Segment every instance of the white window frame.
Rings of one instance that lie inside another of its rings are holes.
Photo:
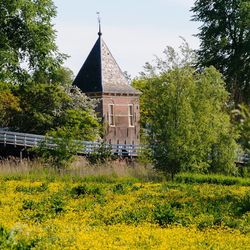
[[[109,126],[114,127],[115,127],[115,115],[114,106],[116,105],[112,104],[109,104],[108,109],[108,120]]]
[[[135,126],[135,122],[134,109],[134,104],[129,104],[128,107],[128,121],[129,127],[133,127]]]

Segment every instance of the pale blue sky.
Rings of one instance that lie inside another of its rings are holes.
[[[199,42],[197,38],[192,35],[198,32],[198,24],[190,21],[192,14],[189,10],[193,5],[195,0],[139,0],[135,1],[129,0],[65,0],[54,0],[58,12],[58,16],[54,21],[57,32],[57,43],[61,52],[67,53],[70,57],[66,62],[65,65],[73,70],[76,75],[97,39],[98,26],[96,13],[98,10],[101,14],[103,38],[123,71],[126,71],[134,77],[141,71],[145,62],[153,60],[154,55],[160,56],[166,46],[170,45],[176,48],[181,44],[181,40],[178,36],[183,36],[193,48],[198,48]]]

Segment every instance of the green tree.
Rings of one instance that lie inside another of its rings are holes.
[[[221,75],[214,67],[205,68],[203,72],[198,72],[191,66],[191,62],[186,56],[180,61],[173,49],[169,48],[166,52],[166,60],[164,64],[153,66],[147,63],[147,69],[150,69],[148,74],[144,74],[141,78],[136,80],[133,84],[143,93],[141,99],[142,121],[147,130],[148,143],[152,151],[152,156],[156,168],[167,174],[173,175],[180,171],[213,172],[219,172],[228,173],[235,170],[234,165],[236,148],[235,137],[225,105],[229,96]]]
[[[58,83],[46,83],[42,84],[30,83],[18,86],[15,91],[15,95],[19,97],[20,101],[20,111],[15,114],[15,124],[13,124],[13,129],[18,131],[43,135],[52,130],[57,130],[57,128],[67,127],[74,129],[76,129],[75,123],[79,126],[79,130],[88,134],[91,140],[92,132],[96,134],[96,126],[92,126],[92,119],[97,121],[96,115],[94,109],[97,102],[89,98],[76,87],[70,86],[64,86]]]
[[[199,62],[200,66],[204,67],[212,65],[224,75],[227,88],[231,93],[232,98],[236,104],[243,102],[250,103],[250,0],[196,0],[193,8],[191,9],[194,13],[193,20],[202,23],[199,34],[197,35],[201,41],[200,49],[198,50]]]
[[[51,130],[46,133],[46,139],[39,147],[34,149],[37,154],[46,162],[51,164],[57,168],[64,168],[68,166],[72,161],[77,154],[83,149],[82,141],[86,140],[93,141],[97,139],[99,130],[99,124],[96,118],[88,112],[80,110],[67,110],[65,115],[61,118],[65,119],[62,123],[61,127],[56,128]],[[49,144],[55,145],[51,148]]]
[[[93,141],[99,138],[100,125],[95,113],[94,108],[96,104],[95,100],[90,99],[76,87],[68,86],[64,86],[60,84],[38,84],[33,83],[20,86],[17,92],[19,93],[21,106],[21,111],[17,115],[16,123],[14,129],[24,132],[46,135],[47,140],[41,144],[38,148],[34,149],[36,153],[40,156],[47,162],[58,168],[66,167],[83,146],[81,141]],[[55,146],[50,147],[50,143]]]
[[[243,149],[250,153],[250,110],[249,106],[245,105],[239,105],[239,109],[235,110],[234,111],[234,120],[239,131],[240,136],[239,139],[239,143],[242,145]]]
[[[58,83],[65,86],[71,86],[74,79],[74,76],[73,71],[68,68],[61,66],[57,68],[49,75],[45,72],[39,71],[35,72],[32,77],[32,81],[36,83]]]
[[[20,107],[19,98],[13,94],[11,90],[11,86],[9,84],[1,83],[0,84],[0,127],[7,127],[12,125],[14,118],[15,114],[20,111]]]
[[[64,105],[71,101],[71,99],[67,94],[62,86],[58,84],[44,84],[29,83],[22,85],[20,85],[16,91],[16,95],[20,98],[20,105],[21,109],[19,113],[16,114],[16,122],[14,125],[14,129],[19,131],[24,132],[39,134],[44,134],[53,128],[55,128],[58,124],[56,121],[66,109]]]
[[[52,20],[56,15],[56,9],[52,0],[0,0],[0,80],[4,81],[19,82],[26,83],[27,79],[36,72],[42,72],[43,74],[50,75],[60,66],[65,56],[65,55],[59,53],[55,42],[56,34],[53,28]]]

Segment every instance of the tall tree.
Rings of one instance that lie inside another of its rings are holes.
[[[243,102],[250,103],[250,0],[196,0],[193,8],[191,9],[194,13],[193,20],[203,23],[200,27],[200,32],[197,36],[201,39],[201,45],[198,51],[200,66],[208,66],[213,65],[224,75],[227,88],[231,93],[232,100],[237,104]]]
[[[225,84],[220,73],[213,67],[205,68],[203,72],[197,72],[191,65],[194,63],[189,59],[194,57],[192,52],[186,45],[180,50],[185,53],[183,58],[176,53],[170,46],[165,52],[165,60],[158,58],[156,65],[147,64],[147,73],[140,78],[134,81],[133,85],[139,89],[142,93],[141,100],[141,112],[142,124],[147,129],[146,137],[151,148],[152,152],[152,158],[155,164],[156,168],[167,174],[173,175],[179,171],[217,172],[228,173],[235,170],[234,165],[236,146],[235,137],[225,105],[227,103],[229,95],[225,88]]]
[[[59,53],[55,41],[56,34],[53,28],[52,20],[56,14],[56,8],[52,0],[0,0],[0,80],[4,81],[19,82],[26,82],[29,77],[35,72],[41,72],[48,75],[52,74],[56,68],[60,65],[65,57],[65,55]]]

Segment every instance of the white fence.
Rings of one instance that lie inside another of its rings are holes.
[[[0,144],[6,145],[10,145],[27,148],[36,147],[41,143],[44,142],[47,147],[56,147],[56,143],[53,142],[53,138],[47,138],[44,136],[32,134],[24,133],[12,132],[8,131],[0,130]],[[89,154],[96,153],[102,147],[109,149],[114,154],[121,156],[126,156],[133,157],[137,156],[141,152],[143,148],[141,145],[125,144],[110,144],[98,142],[82,141],[76,141],[77,146],[79,146],[79,154]]]
[[[86,155],[90,154],[97,153],[101,147],[105,147],[111,151],[115,155],[122,156],[135,157],[139,155],[146,147],[142,145],[124,144],[106,144],[108,143],[103,144],[100,142],[80,141],[76,141],[77,146],[79,146],[79,154],[82,154]],[[2,130],[0,128],[0,144],[3,144],[4,146],[9,145],[17,146],[25,148],[37,147],[41,142],[45,142],[47,147],[56,147],[56,143],[53,142],[53,138],[47,138],[44,136],[32,134],[24,133],[13,132]],[[250,156],[247,154],[238,154],[236,161],[236,163],[245,164],[250,161]]]

